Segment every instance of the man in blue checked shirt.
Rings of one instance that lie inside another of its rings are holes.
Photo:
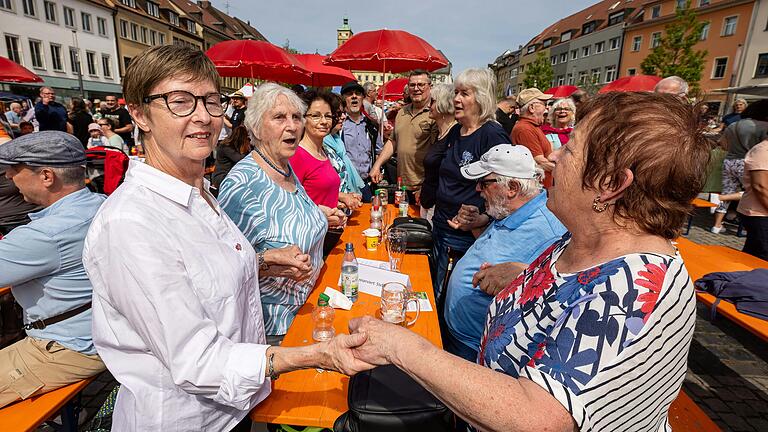
[[[105,198],[85,188],[85,155],[82,144],[74,136],[58,131],[44,131],[23,136],[0,145],[0,165],[5,166],[5,174],[18,188],[26,201],[43,206],[43,210],[29,214],[31,223],[16,228],[0,241],[0,287],[10,285],[13,295],[24,311],[26,338],[0,351],[0,407],[19,400],[28,398],[98,374],[106,368],[93,347],[91,332],[91,308],[92,286],[85,272],[82,261],[83,242],[92,220]]]

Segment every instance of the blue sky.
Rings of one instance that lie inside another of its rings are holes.
[[[443,52],[452,62],[454,75],[469,67],[484,67],[503,51],[526,43],[548,25],[596,2],[598,0],[537,0],[529,1],[513,0],[461,1],[457,0],[429,1],[398,0],[345,2],[336,0],[308,1],[275,0],[267,1],[229,0],[229,14],[251,22],[270,42],[281,46],[289,39],[290,46],[302,52],[318,52],[326,55],[336,48],[336,29],[342,24],[342,17],[346,15],[354,32],[384,28],[405,30],[418,35]],[[213,0],[213,5],[225,11],[225,0]]]

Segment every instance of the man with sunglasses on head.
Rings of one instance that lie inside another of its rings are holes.
[[[520,109],[519,118],[513,129],[510,137],[513,144],[525,146],[529,149],[536,162],[545,172],[543,183],[545,188],[552,186],[551,171],[555,165],[546,158],[553,150],[551,143],[539,127],[544,123],[547,111],[546,101],[551,99],[552,95],[545,94],[536,88],[529,88],[521,91],[518,95],[516,102]]]
[[[487,311],[492,298],[510,282],[549,246],[566,232],[565,228],[546,206],[547,194],[542,189],[541,180],[544,172],[536,164],[530,151],[526,147],[503,144],[493,147],[477,161],[461,168],[462,175],[469,180],[477,180],[476,188],[485,202],[486,213],[491,218],[491,222],[455,266],[448,282],[444,315],[449,331],[444,333],[443,342],[446,350],[470,361],[476,360]]]
[[[110,118],[118,125],[112,130],[119,135],[128,146],[133,146],[134,142],[132,133],[134,129],[131,117],[126,108],[122,107],[118,105],[118,99],[116,95],[108,95],[105,99],[105,103],[106,107],[101,109],[102,118]]]

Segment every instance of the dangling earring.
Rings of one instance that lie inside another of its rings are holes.
[[[610,205],[610,203],[601,203],[600,201],[600,197],[598,196],[594,199],[592,207],[594,211],[598,213],[601,213],[605,211]]]

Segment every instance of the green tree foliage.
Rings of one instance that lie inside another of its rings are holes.
[[[661,76],[665,77],[675,75],[680,77],[687,81],[694,93],[698,88],[707,54],[707,50],[695,50],[694,46],[700,41],[701,34],[706,23],[698,20],[698,16],[688,0],[685,7],[677,10],[675,20],[665,26],[665,31],[660,40],[660,44],[642,61],[641,67],[644,74]]]
[[[543,91],[549,88],[554,74],[550,60],[543,52],[539,52],[534,62],[528,65],[525,71],[526,75],[523,81],[523,87],[526,88],[536,87]]]

